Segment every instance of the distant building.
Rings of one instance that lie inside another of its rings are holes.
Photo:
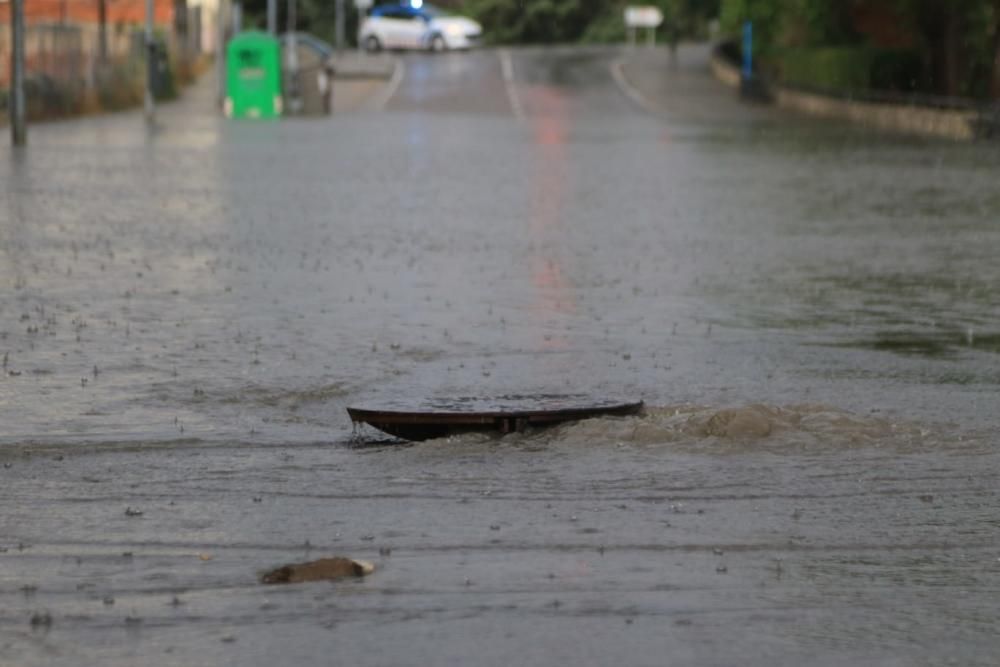
[[[25,24],[99,24],[102,4],[104,8],[106,24],[110,26],[118,25],[145,24],[145,0],[24,0]],[[171,25],[174,19],[175,0],[153,0],[154,8],[154,22],[158,25]],[[10,0],[0,0],[0,23],[10,24]]]
[[[62,80],[79,79],[89,82],[97,65],[103,60],[123,60],[141,57],[141,39],[137,39],[137,32],[144,27],[146,19],[146,0],[24,0],[26,31],[25,47],[26,67],[29,74],[40,73]],[[218,36],[218,17],[221,0],[153,0],[154,15],[153,20],[156,31],[167,39],[172,51],[182,50],[187,53],[215,53]],[[10,0],[0,0],[0,87],[5,87],[9,79],[11,50],[9,25],[11,6]]]

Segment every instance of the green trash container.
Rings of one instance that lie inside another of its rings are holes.
[[[278,40],[266,33],[258,31],[246,31],[238,34],[231,39],[226,50],[226,73],[227,93],[224,111],[229,118],[274,118],[280,116],[282,111],[282,95],[280,77],[280,48]]]

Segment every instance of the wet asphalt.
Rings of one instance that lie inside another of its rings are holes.
[[[398,76],[353,113],[272,123],[226,122],[214,113],[210,80],[163,110],[151,131],[134,112],[33,127],[27,152],[0,146],[0,463],[0,665],[549,664],[995,665],[1000,554],[996,508],[998,350],[999,155],[991,144],[958,144],[880,133],[741,103],[709,75],[705,47],[682,48],[677,64],[664,52],[562,47],[400,56]],[[344,407],[374,401],[563,392],[641,398],[650,409],[641,417],[596,420],[502,437],[475,435],[408,445],[350,425]],[[262,586],[256,576],[280,564],[338,555],[372,560],[376,573],[358,581]]]

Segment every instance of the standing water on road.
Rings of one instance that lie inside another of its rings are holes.
[[[0,148],[0,664],[319,664],[333,652],[357,664],[990,664],[998,649],[999,160],[995,145],[939,143],[814,121],[742,104],[709,78],[704,51],[681,50],[681,68],[670,74],[665,53],[628,60],[616,71],[646,102],[640,108],[614,75],[621,53],[608,49],[486,51],[404,59],[405,75],[384,111],[344,114],[322,121],[226,123],[198,95],[167,108],[148,132],[133,113],[36,127],[24,153]],[[602,393],[645,400],[642,416],[598,419],[502,437],[478,434],[410,445],[382,441],[373,431],[355,439],[345,406],[372,398]],[[379,560],[372,577],[336,586],[256,587],[256,572],[330,554]]]

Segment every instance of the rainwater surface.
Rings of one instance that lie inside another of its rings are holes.
[[[384,110],[271,123],[227,122],[213,114],[210,81],[162,111],[153,131],[131,113],[33,127],[28,151],[0,150],[0,502],[0,664],[323,664],[330,656],[360,664],[664,664],[995,664],[1000,560],[997,505],[1000,306],[1000,155],[993,144],[958,144],[881,133],[743,104],[708,75],[706,50],[691,47],[674,70],[662,52],[629,57],[610,49],[522,49],[401,58],[406,76]],[[643,415],[591,420],[500,437],[480,434],[409,444],[351,424],[344,408],[355,403],[535,394],[627,397],[646,401]],[[268,566],[342,554],[376,561],[376,573],[355,583],[262,587],[256,575]],[[621,91],[621,78],[648,101],[641,108]]]

